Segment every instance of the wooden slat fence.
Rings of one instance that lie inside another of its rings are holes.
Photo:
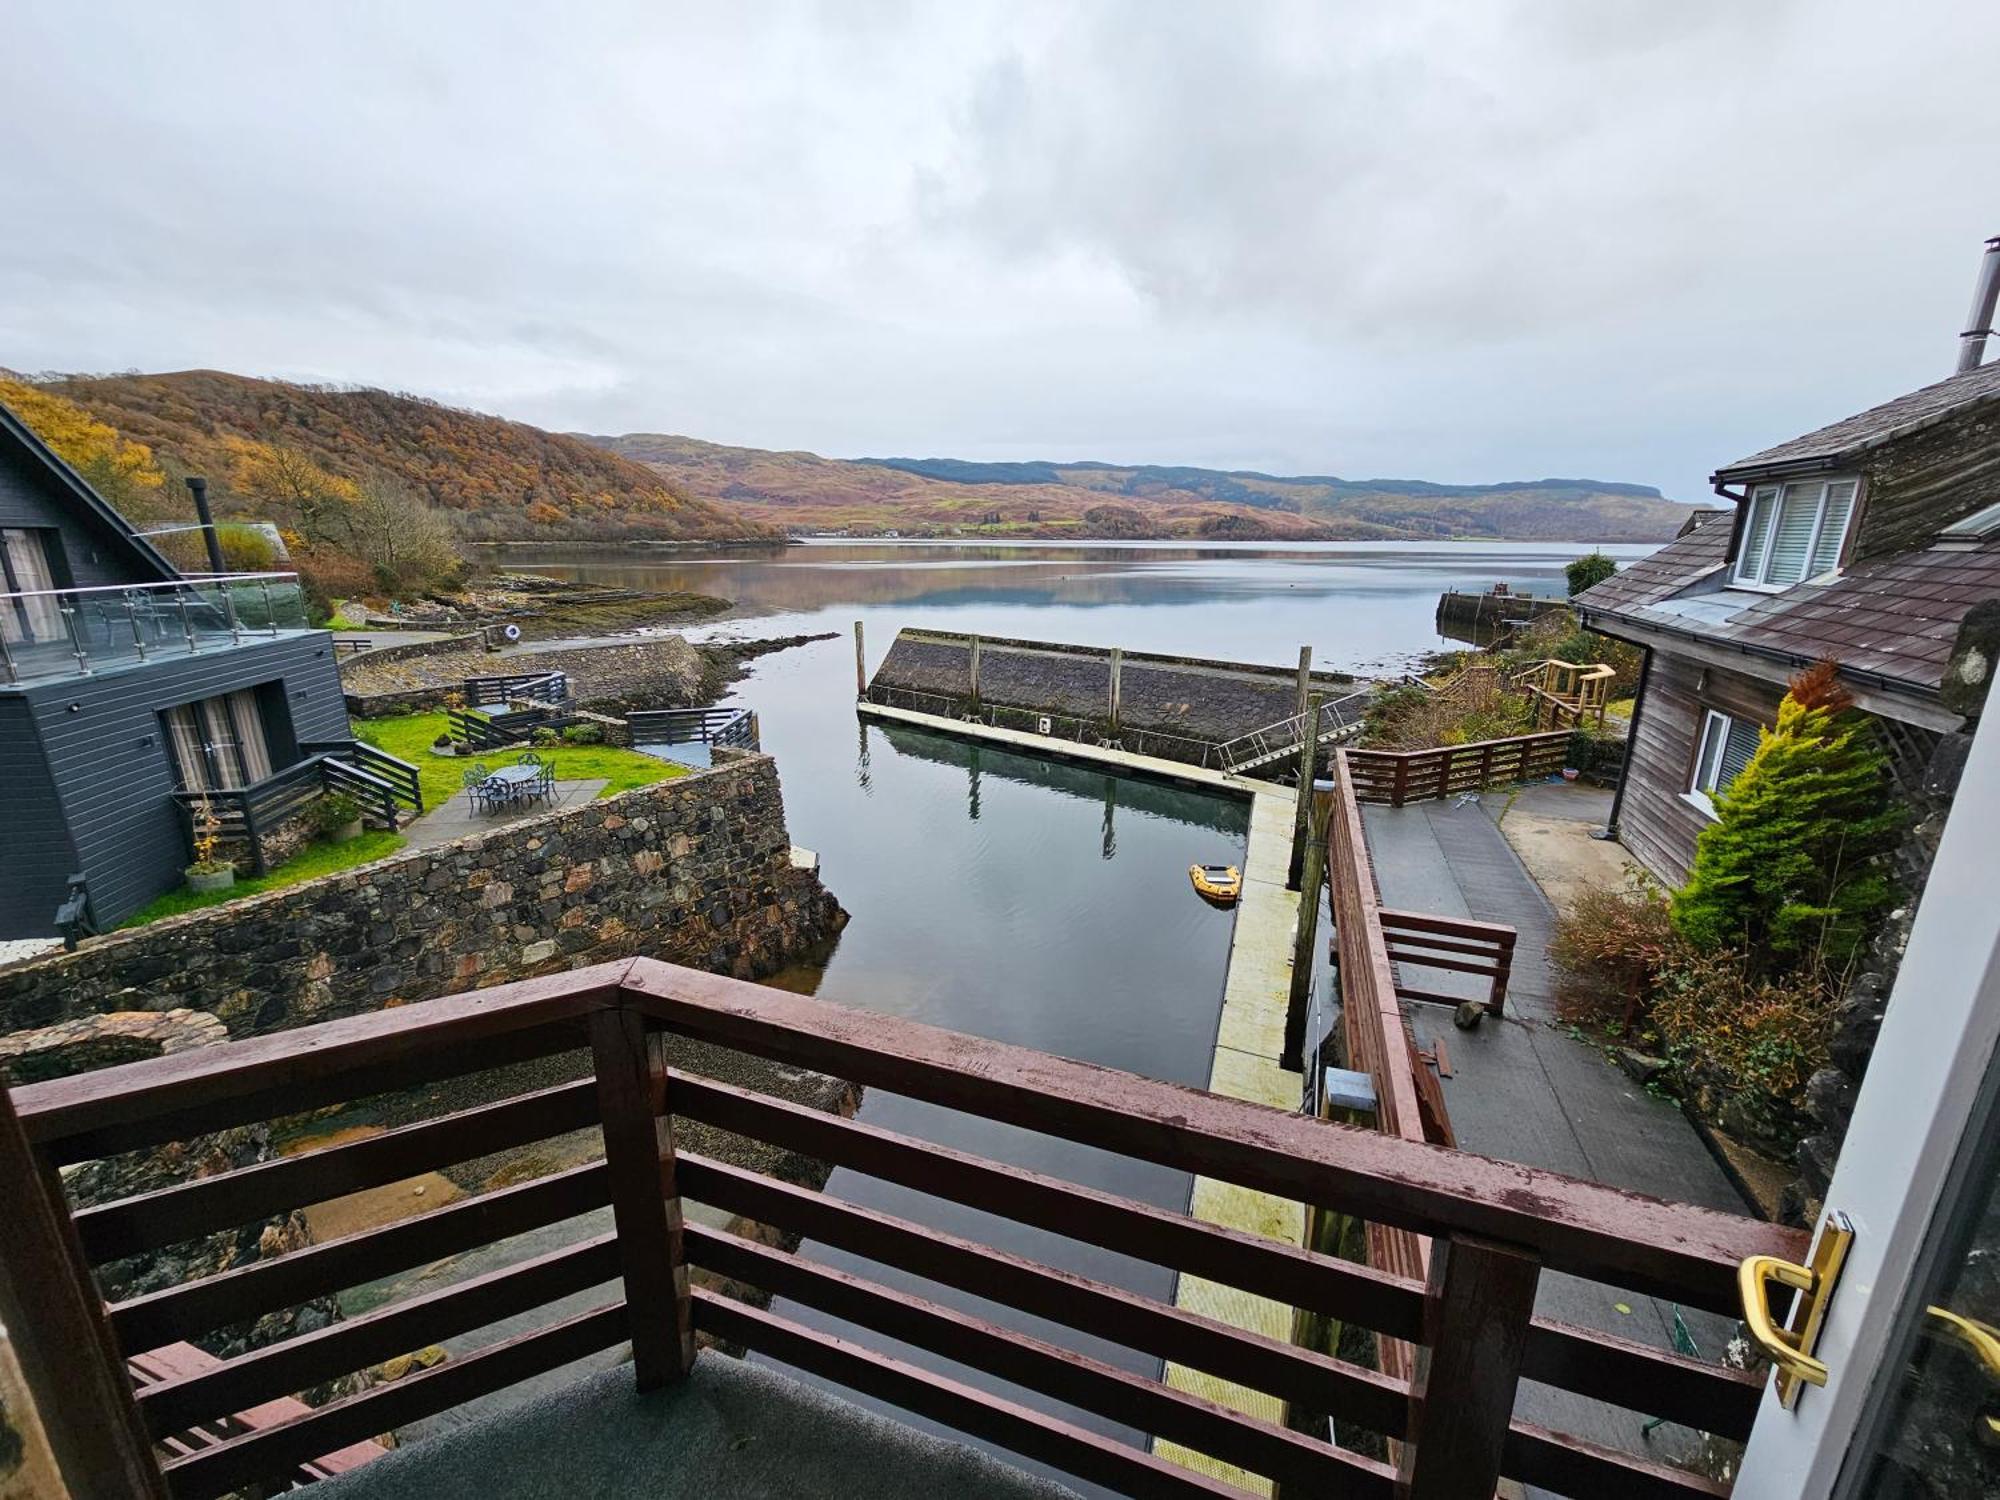
[[[282,1478],[315,1459],[628,1340],[640,1385],[675,1379],[704,1335],[761,1352],[1128,1495],[1227,1495],[1236,1491],[1087,1426],[1108,1421],[1163,1435],[1304,1492],[1364,1497],[1488,1497],[1499,1474],[1573,1495],[1692,1496],[1724,1494],[1713,1482],[1514,1420],[1514,1383],[1523,1376],[1735,1437],[1747,1433],[1762,1387],[1756,1378],[1531,1316],[1540,1272],[1563,1271],[1717,1310],[1734,1307],[1736,1264],[1749,1253],[1802,1254],[1798,1232],[1423,1144],[1407,1130],[1383,1135],[640,958],[14,1089],[29,1165],[11,1175],[53,1182],[55,1166],[589,1047],[592,1077],[75,1212],[72,1236],[92,1265],[597,1123],[606,1157],[108,1307],[103,1322],[127,1358],[610,1204],[616,1230],[142,1387],[131,1404],[158,1442],[413,1348],[603,1286],[599,1300],[438,1366],[210,1444],[166,1448],[161,1469],[174,1500],[199,1500]],[[1429,1271],[1346,1262],[682,1071],[675,1059],[685,1037],[1364,1218],[1434,1245]],[[1160,1301],[679,1148],[675,1126],[697,1121],[1027,1225],[1339,1318],[1433,1350],[1425,1372],[1366,1368],[1207,1320]],[[1063,1344],[683,1218],[683,1196],[1088,1335],[1318,1408],[1399,1443],[1400,1468],[1207,1402]],[[1076,1419],[1022,1406],[692,1281],[690,1271],[776,1295],[1060,1402]],[[78,1346],[73,1377],[102,1396],[102,1368]],[[1370,923],[1373,904],[1344,907],[1341,921]],[[1386,973],[1377,973],[1378,1007],[1395,1005]]]
[[[1563,730],[1412,751],[1356,749],[1343,752],[1349,757],[1355,795],[1358,801],[1402,806],[1409,802],[1442,799],[1460,792],[1474,792],[1495,785],[1543,779],[1563,769],[1568,751],[1570,732]]]

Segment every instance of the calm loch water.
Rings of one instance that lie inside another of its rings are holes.
[[[921,544],[815,544],[771,551],[658,558],[644,553],[509,552],[508,565],[625,586],[707,592],[738,601],[730,616],[692,633],[698,639],[840,632],[838,638],[760,658],[732,698],[759,710],[764,748],[776,754],[793,839],[821,854],[823,876],[853,918],[823,968],[781,979],[825,998],[1186,1084],[1206,1083],[1233,917],[1198,900],[1185,873],[1190,862],[1241,860],[1247,804],[1004,752],[925,732],[859,723],[854,712],[853,620],[863,620],[871,669],[905,624],[1290,664],[1309,643],[1321,667],[1384,670],[1442,644],[1431,624],[1439,591],[1493,584],[1560,593],[1562,565],[1587,547],[1468,547],[961,547]],[[862,1110],[868,1122],[1171,1208],[1185,1207],[1188,1176],[870,1090]],[[835,1195],[1155,1296],[1171,1295],[1172,1273],[840,1170],[828,1185]],[[1156,1371],[1156,1362],[812,1244],[807,1254],[1133,1368]],[[793,1306],[787,1314],[1023,1401],[1033,1396]]]

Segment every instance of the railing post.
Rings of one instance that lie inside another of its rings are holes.
[[[666,1098],[666,1071],[662,1032],[649,1032],[643,1015],[631,1009],[605,1009],[592,1013],[589,1024],[604,1142],[632,1339],[636,1386],[644,1392],[685,1376],[694,1359],[688,1274],[683,1248],[683,1212],[675,1178],[675,1144]]]
[[[198,648],[188,604],[187,595],[185,589],[180,589],[175,592],[180,613],[184,636],[190,654],[196,654]]]
[[[1407,757],[1398,755],[1394,763],[1394,774],[1390,800],[1392,806],[1401,807],[1405,804],[1408,787],[1408,769],[1409,763]]]
[[[1411,1418],[1399,1465],[1399,1492],[1412,1500],[1462,1500],[1493,1495],[1499,1477],[1540,1270],[1539,1261],[1530,1251],[1467,1235],[1434,1238],[1425,1303],[1425,1338],[1411,1385]]]
[[[146,646],[138,616],[135,600],[129,593],[125,600],[125,606],[136,652],[142,662],[146,657]]]
[[[64,1486],[78,1500],[100,1496],[166,1500],[167,1490],[134,1398],[118,1345],[106,1322],[55,1174],[25,1138],[6,1088],[0,1085],[0,1202],[0,1315],[20,1363]]]
[[[4,633],[0,631],[0,666],[4,667],[6,679],[9,684],[19,682],[19,674]]]

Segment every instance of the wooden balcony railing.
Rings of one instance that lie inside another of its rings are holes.
[[[1567,730],[1535,733],[1479,742],[1409,751],[1358,749],[1345,751],[1359,801],[1400,806],[1413,801],[1434,800],[1499,784],[1541,779],[1564,769],[1570,735]]]
[[[1487,1498],[1500,1474],[1569,1495],[1655,1497],[1723,1494],[1711,1481],[1539,1428],[1512,1415],[1522,1376],[1735,1438],[1747,1433],[1762,1382],[1636,1343],[1532,1316],[1541,1271],[1565,1272],[1727,1313],[1735,1307],[1737,1263],[1754,1252],[1799,1257],[1802,1236],[1746,1218],[1660,1201],[1386,1135],[642,959],[554,976],[14,1089],[19,1128],[0,1141],[0,1188],[12,1203],[60,1202],[56,1167],[588,1047],[591,1077],[74,1212],[40,1263],[52,1293],[19,1307],[23,1348],[67,1350],[36,1396],[105,1435],[138,1431],[155,1443],[406,1351],[615,1281],[597,1305],[303,1414],[165,1457],[163,1493],[196,1500],[281,1477],[322,1456],[629,1339],[642,1388],[676,1378],[703,1337],[749,1348],[1128,1495],[1215,1496],[1238,1492],[1138,1447],[825,1333],[691,1279],[692,1271],[771,1293],[1313,1494]],[[1430,1242],[1428,1274],[1342,1261],[695,1075],[675,1064],[687,1038],[1364,1218]],[[1411,1374],[1348,1363],[679,1147],[678,1122],[693,1121],[1426,1347]],[[589,1126],[601,1130],[604,1157],[394,1222],[120,1301],[103,1310],[102,1335],[79,1333],[78,1307],[97,1304],[81,1269]],[[1153,1356],[1312,1407],[1395,1441],[1402,1470],[1018,1331],[683,1218],[684,1197]],[[529,1259],[133,1390],[117,1361],[608,1205],[615,1227]]]

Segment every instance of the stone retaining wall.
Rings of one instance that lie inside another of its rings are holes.
[[[56,954],[0,969],[0,1034],[104,1012],[189,1008],[213,1012],[236,1038],[639,954],[745,978],[762,978],[818,947],[836,931],[843,914],[813,872],[794,870],[776,767],[768,756],[749,755],[712,768],[314,881],[88,941],[74,953]]]

